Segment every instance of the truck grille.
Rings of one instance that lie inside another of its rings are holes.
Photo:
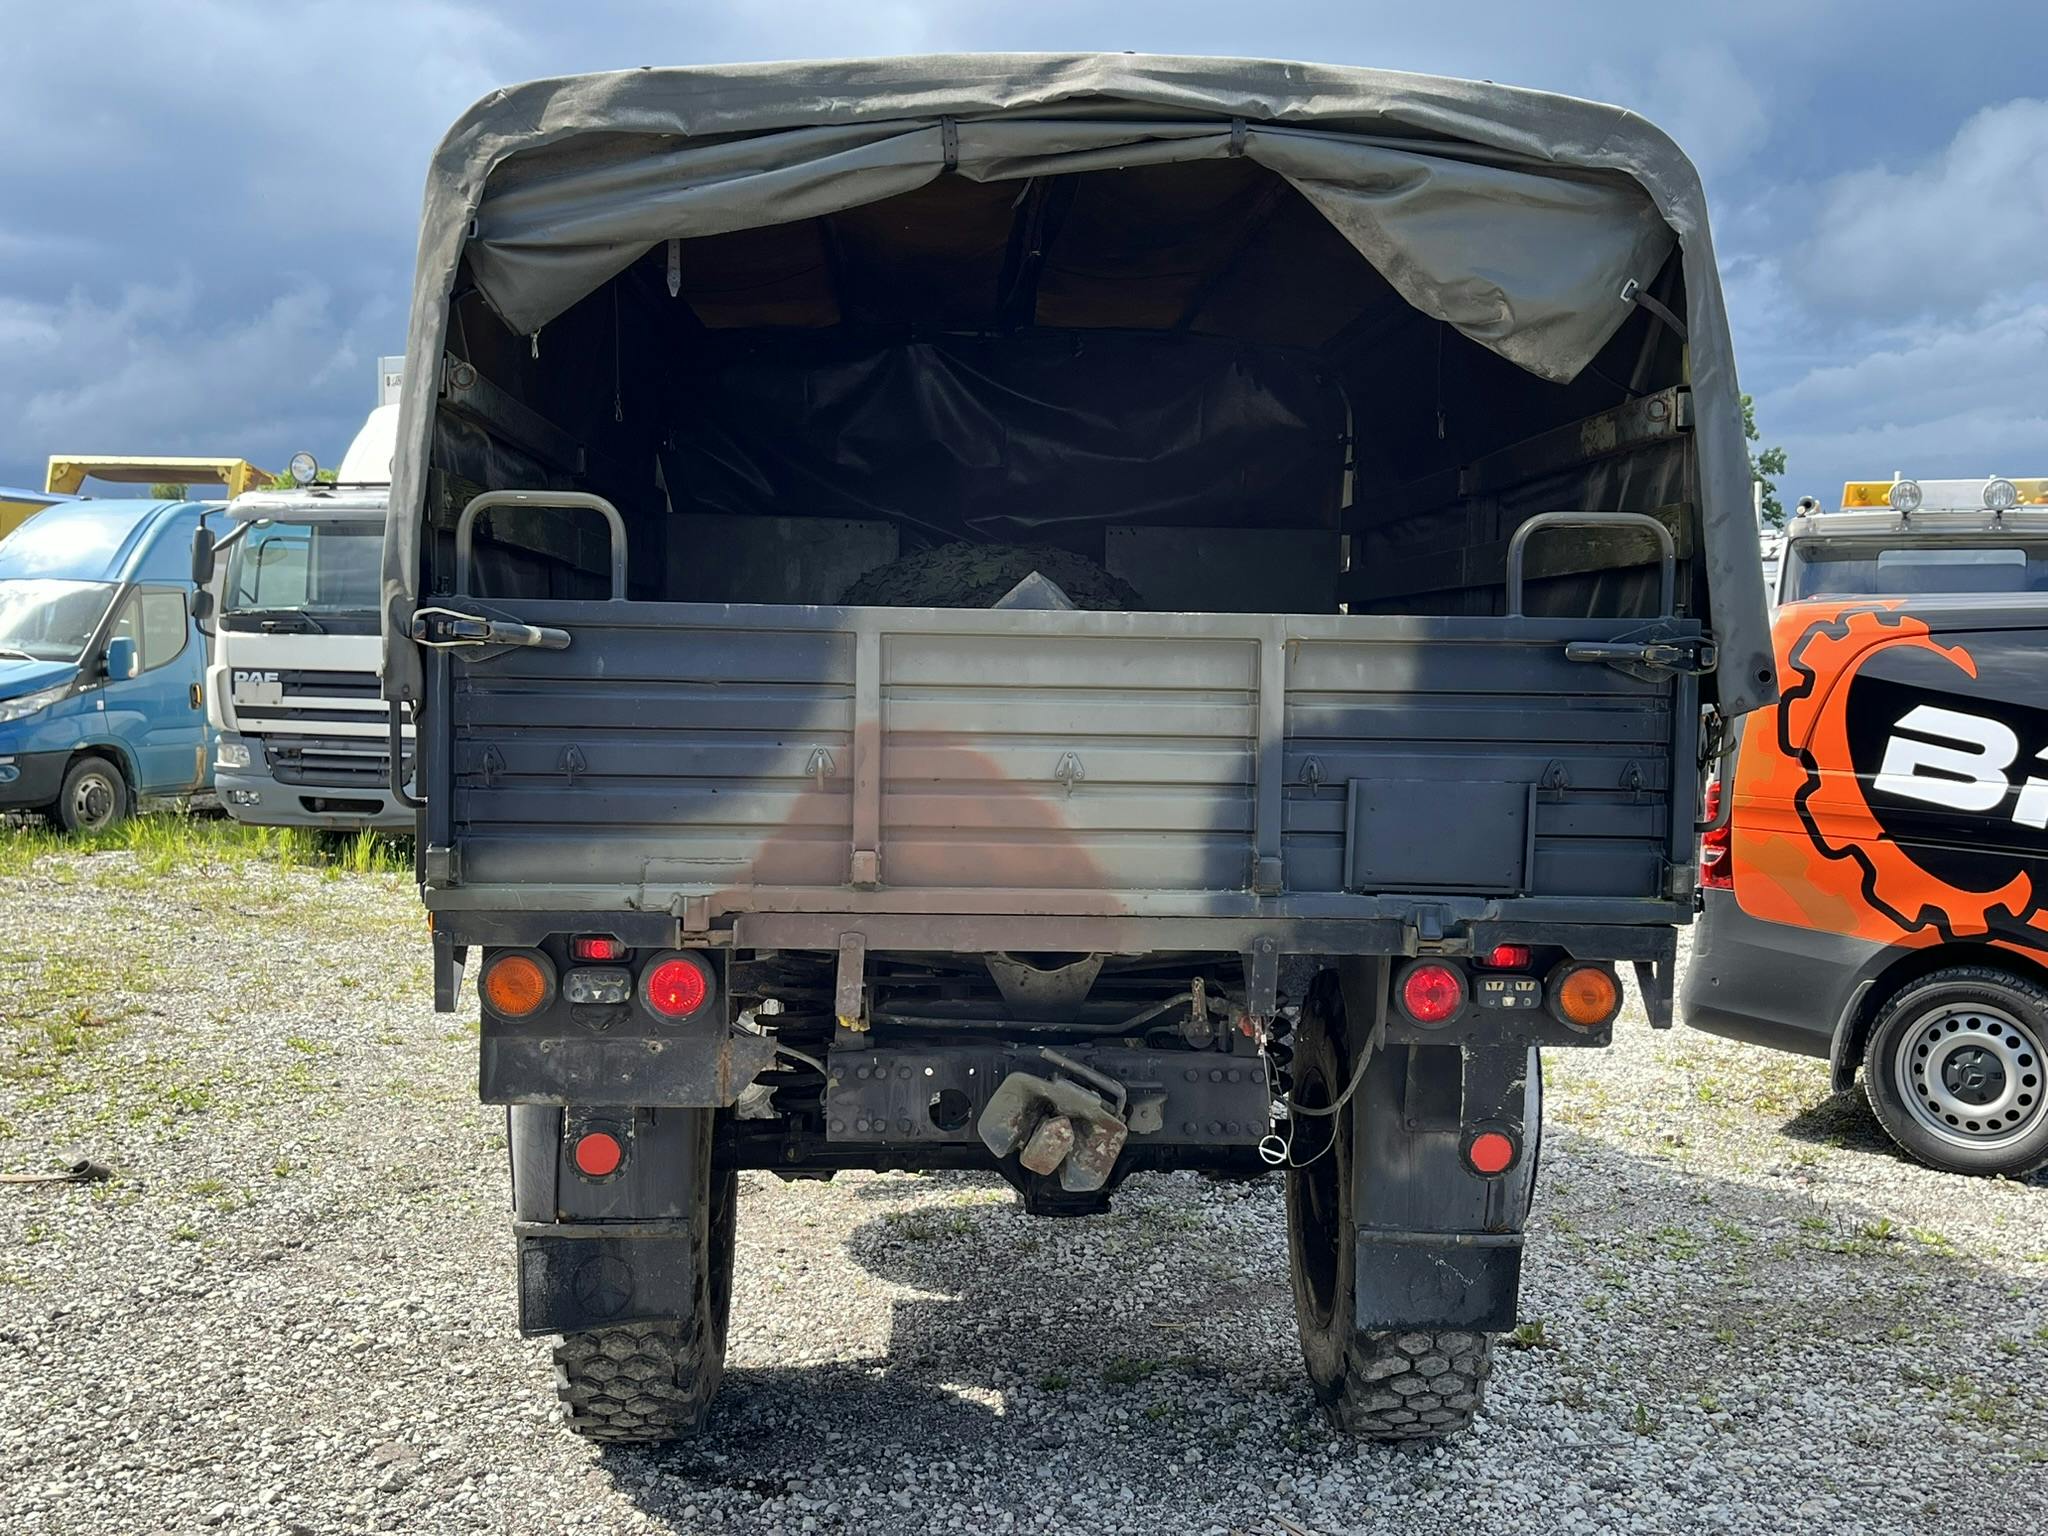
[[[264,757],[273,777],[281,784],[327,787],[378,788],[388,783],[388,750],[371,746],[361,738],[309,739],[266,745]],[[410,772],[411,754],[408,750],[405,758]]]

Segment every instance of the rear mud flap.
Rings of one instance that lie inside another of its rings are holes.
[[[1522,1251],[1520,1233],[1359,1233],[1355,1290],[1357,1327],[1368,1330],[1456,1328],[1504,1332],[1515,1327]]]
[[[607,1224],[603,1227],[521,1222],[514,1227],[518,1253],[519,1329],[527,1336],[586,1331],[637,1322],[662,1321],[688,1315],[693,1304],[694,1242],[688,1223]]]

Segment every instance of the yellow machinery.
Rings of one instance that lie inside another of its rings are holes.
[[[242,458],[52,455],[48,462],[47,489],[55,493],[76,494],[88,478],[123,484],[219,484],[225,487],[227,500],[268,484],[276,477]]]

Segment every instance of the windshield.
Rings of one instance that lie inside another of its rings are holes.
[[[379,521],[359,519],[350,521],[257,524],[230,548],[223,605],[224,615],[294,612],[330,615],[374,615],[377,611],[383,524]]]
[[[110,583],[44,579],[0,580],[0,659],[10,656],[69,662],[78,662],[104,616],[116,586]]]
[[[1979,594],[2048,592],[2048,541],[2013,540],[1996,544],[1959,544],[1952,540],[1939,542],[1803,539],[1793,542],[1786,553],[1783,600],[1792,601],[1821,596],[1918,595],[1948,593]]]

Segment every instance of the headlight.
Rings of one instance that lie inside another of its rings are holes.
[[[1909,515],[1920,508],[1923,498],[1922,488],[1916,480],[1902,479],[1891,485],[1887,500],[1892,509],[1902,514]]]
[[[2003,512],[2019,505],[2018,488],[2009,480],[2002,478],[1994,478],[1986,482],[1983,493],[1984,507],[1994,512]]]
[[[66,683],[7,700],[0,700],[0,724],[25,718],[55,704],[67,696],[70,691],[70,684]]]
[[[222,768],[245,768],[251,764],[251,756],[248,746],[238,742],[222,741],[217,744],[216,757],[216,766]]]

